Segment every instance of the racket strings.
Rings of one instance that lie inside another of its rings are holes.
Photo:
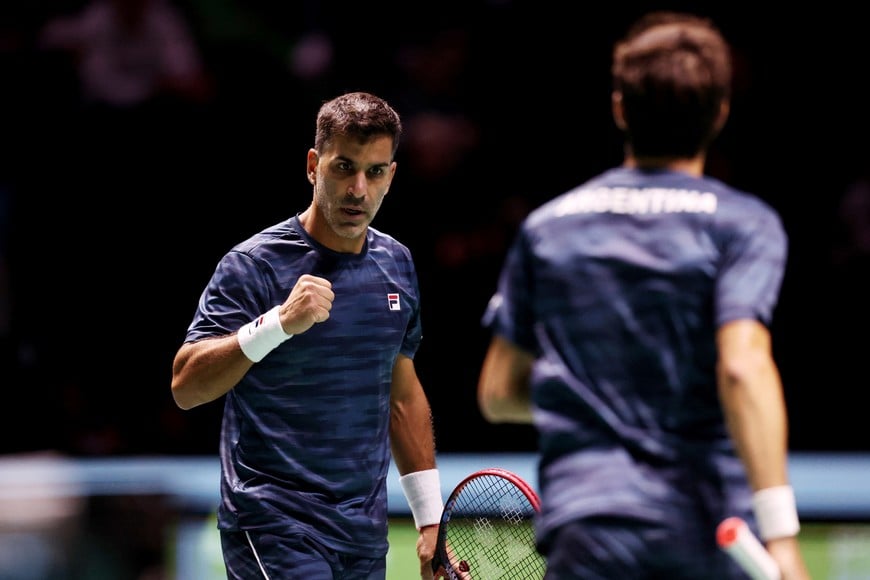
[[[536,511],[526,494],[507,479],[489,475],[471,479],[449,502],[448,509],[450,517],[446,524],[446,542],[449,562],[462,579],[487,580],[511,579],[516,580],[538,580],[544,577],[545,562],[535,548],[534,518]]]

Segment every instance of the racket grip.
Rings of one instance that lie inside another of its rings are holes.
[[[731,517],[722,521],[718,526],[716,536],[719,547],[731,556],[753,580],[781,580],[781,573],[776,561],[772,558],[758,538],[754,535],[745,521],[738,517]]]

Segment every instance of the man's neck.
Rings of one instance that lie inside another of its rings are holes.
[[[630,154],[625,157],[623,167],[647,169],[661,169],[680,172],[699,177],[704,174],[705,159],[705,155],[700,155],[690,158],[664,157],[636,157]]]

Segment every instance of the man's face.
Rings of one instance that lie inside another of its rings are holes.
[[[368,227],[376,215],[395,175],[396,163],[392,161],[392,138],[383,135],[364,143],[340,135],[330,143],[320,155],[311,150],[308,157],[309,176],[314,186],[314,205],[329,227],[329,231],[319,233],[328,239],[320,240],[329,247],[338,246],[343,247],[338,251],[358,251]]]

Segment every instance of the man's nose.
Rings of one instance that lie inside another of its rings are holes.
[[[348,194],[357,197],[361,197],[365,195],[367,191],[367,181],[365,173],[361,171],[355,174],[353,181],[348,190]]]

